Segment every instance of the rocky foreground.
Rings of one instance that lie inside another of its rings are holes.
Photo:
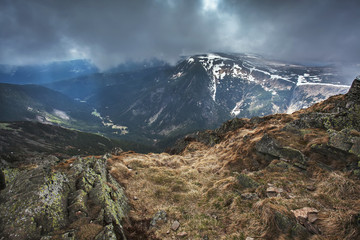
[[[101,156],[75,157],[64,161],[50,160],[14,167],[4,167],[6,187],[0,193],[0,239],[205,239],[360,239],[360,79],[356,79],[347,94],[332,97],[307,109],[290,114],[279,114],[249,119],[234,119],[225,123],[218,130],[195,133],[179,141],[168,153],[154,154],[140,154],[132,152],[118,152]]]

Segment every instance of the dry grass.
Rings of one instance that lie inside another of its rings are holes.
[[[359,183],[352,180],[348,177],[346,177],[344,173],[338,172],[331,172],[331,173],[319,176],[320,183],[318,185],[318,189],[317,194],[327,195],[335,200],[343,200],[358,199],[360,195],[360,188]]]
[[[351,210],[347,210],[343,211],[334,211],[328,212],[322,215],[322,221],[320,221],[319,226],[324,233],[324,239],[339,239],[339,235],[343,239],[349,240],[356,239],[360,239],[360,230],[358,224],[358,217],[359,211]]]
[[[65,170],[69,169],[71,165],[76,159],[77,158],[71,158],[63,162],[60,162],[58,165],[54,166],[54,169],[57,170]]]
[[[79,230],[76,235],[77,239],[82,240],[88,240],[93,239],[100,233],[103,228],[103,226],[98,224],[90,223],[88,224],[87,224],[80,226]]]
[[[348,176],[339,172],[330,173],[318,166],[315,160],[310,162],[309,171],[302,171],[288,163],[277,159],[270,164],[255,152],[255,145],[267,132],[285,146],[291,146],[305,153],[315,144],[325,144],[329,141],[326,131],[317,129],[307,129],[298,133],[281,130],[286,123],[295,119],[298,113],[291,116],[281,114],[270,117],[265,121],[254,125],[249,124],[225,135],[222,142],[212,147],[208,147],[198,142],[191,142],[181,155],[152,154],[123,153],[108,160],[110,173],[124,186],[132,206],[130,217],[134,223],[149,222],[158,210],[165,210],[168,221],[160,224],[150,230],[142,228],[141,232],[148,235],[150,239],[176,239],[176,232],[172,231],[168,232],[173,221],[178,220],[181,224],[178,232],[186,231],[190,239],[202,239],[206,236],[210,239],[244,239],[249,236],[264,239],[303,239],[310,236],[296,221],[291,211],[305,207],[312,207],[320,210],[320,217],[313,225],[321,229],[322,235],[313,235],[311,239],[326,239],[334,233],[341,239],[350,239],[358,234],[354,220],[355,212],[359,212],[359,180],[350,180]],[[241,172],[260,184],[256,189],[244,189],[239,186],[237,177]],[[284,189],[280,196],[268,198],[266,194],[268,184]],[[241,193],[257,193],[260,199],[246,200],[241,198]],[[308,190],[309,185],[314,186],[316,190]]]

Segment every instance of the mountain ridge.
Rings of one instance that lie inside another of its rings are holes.
[[[45,86],[62,93],[82,104],[88,106],[87,112],[79,115],[89,116],[95,122],[97,126],[86,126],[87,122],[72,128],[94,132],[99,132],[108,136],[135,141],[162,148],[169,147],[175,139],[193,131],[217,128],[221,123],[234,117],[247,118],[285,112],[290,113],[337,94],[345,93],[348,89],[345,80],[341,80],[341,75],[331,66],[304,66],[266,59],[258,55],[212,53],[195,55],[185,58],[173,67],[162,63],[132,65],[102,73],[96,73],[72,79],[45,84]]]

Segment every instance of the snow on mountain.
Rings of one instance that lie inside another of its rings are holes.
[[[155,142],[164,138],[178,136],[188,132],[217,127],[223,122],[234,117],[248,118],[278,113],[292,112],[308,106],[336,94],[346,93],[349,87],[346,82],[333,66],[307,66],[266,59],[257,55],[213,53],[188,56],[174,66],[163,65],[151,68],[122,72],[108,72],[56,83],[52,87],[74,98],[84,99],[98,111],[101,116],[106,116],[115,126],[126,126],[126,137],[132,137],[136,140],[140,136],[145,136],[146,141]]]
[[[279,112],[292,112],[308,106],[316,102],[323,100],[332,95],[346,92],[351,86],[339,83],[339,77],[334,68],[328,67],[311,67],[268,60],[256,55],[242,54],[233,55],[227,54],[218,54],[212,53],[189,57],[185,62],[189,65],[200,63],[209,76],[208,89],[211,99],[215,102],[221,101],[218,96],[221,91],[225,91],[232,95],[237,91],[237,97],[234,96],[234,101],[230,111],[231,116],[241,116],[242,109],[246,103],[243,93],[238,91],[239,85],[259,85],[265,92],[269,92],[272,96],[269,101],[281,97],[278,92],[289,91],[298,99],[300,94],[305,94],[306,101],[295,101],[294,99],[287,99],[288,104],[285,106],[280,106],[273,104],[272,113]],[[178,73],[174,74],[172,78],[177,78],[185,74],[189,66],[183,66]],[[255,109],[260,109],[263,104],[259,104]],[[311,87],[302,87],[304,86],[313,86]]]

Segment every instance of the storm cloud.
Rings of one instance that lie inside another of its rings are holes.
[[[174,63],[183,55],[207,52],[223,51],[228,52],[252,52],[266,55],[276,58],[294,61],[334,61],[354,63],[360,63],[360,1],[356,0],[311,0],[296,1],[288,0],[273,1],[263,0],[148,0],[25,0],[1,0],[0,5],[0,63],[11,64],[45,63],[51,61],[81,58],[88,58],[102,70],[115,66],[120,63],[129,60],[135,61],[152,58],[158,58]]]

